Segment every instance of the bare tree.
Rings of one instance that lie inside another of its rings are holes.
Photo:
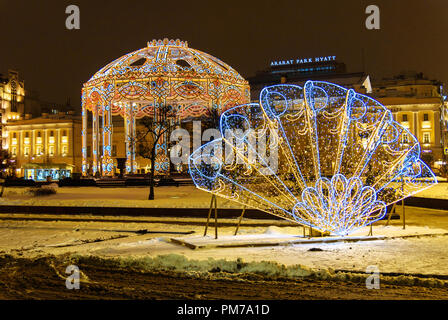
[[[169,135],[174,126],[174,121],[170,106],[165,105],[157,108],[157,113],[152,117],[146,117],[139,120],[135,139],[136,149],[136,154],[143,158],[149,159],[151,163],[151,167],[149,175],[149,184],[150,190],[148,200],[154,200],[154,189],[155,183],[154,179],[155,175],[155,166],[157,154],[157,144],[165,134]],[[169,140],[165,142],[169,145]]]
[[[205,121],[206,125],[210,128],[214,128],[219,129],[220,123],[220,117],[221,113],[219,109],[217,108],[211,108],[213,109],[209,109],[209,111],[208,115],[205,119]]]

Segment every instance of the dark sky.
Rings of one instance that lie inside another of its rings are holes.
[[[0,73],[6,74],[9,68],[19,69],[27,88],[38,91],[44,100],[64,103],[69,96],[75,106],[79,106],[81,87],[95,72],[108,63],[124,54],[144,47],[149,40],[163,38],[178,38],[189,42],[190,47],[212,54],[232,66],[245,77],[252,75],[258,70],[266,68],[272,59],[293,58],[328,55],[336,55],[338,60],[346,63],[349,71],[362,71],[362,49],[365,54],[365,70],[376,79],[393,75],[405,70],[424,72],[429,78],[441,80],[448,84],[448,0],[442,0],[327,0],[282,0],[170,1],[151,0],[141,1],[86,1],[63,1],[0,0]],[[81,13],[81,30],[67,30],[65,26],[65,7],[71,4],[79,5]],[[367,30],[365,26],[365,8],[370,4],[379,5],[381,12],[381,30]]]

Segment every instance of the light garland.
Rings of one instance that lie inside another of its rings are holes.
[[[164,39],[148,42],[146,47],[120,57],[95,73],[90,80],[83,85],[82,94],[82,158],[82,175],[87,175],[88,167],[87,142],[87,129],[88,111],[92,112],[92,135],[93,157],[92,170],[94,174],[101,170],[101,175],[113,175],[113,162],[111,149],[113,130],[112,115],[120,115],[125,118],[126,142],[126,173],[134,173],[136,169],[134,147],[132,143],[135,137],[135,120],[145,117],[157,117],[161,106],[171,106],[172,111],[167,116],[171,119],[182,120],[209,116],[212,109],[217,109],[221,112],[233,107],[250,101],[250,89],[247,81],[231,67],[217,58],[188,46],[186,41]],[[166,141],[168,140],[165,136],[158,144],[158,149],[166,153]],[[168,170],[169,163],[161,156],[163,162],[155,165],[165,171]],[[102,125],[103,150],[99,150],[100,134],[100,120]]]
[[[418,141],[409,131],[394,120],[391,112],[374,99],[328,82],[308,81],[303,88],[295,85],[277,85],[264,88],[260,95],[260,104],[240,105],[224,112],[221,117],[220,128],[223,138],[215,140],[194,151],[189,160],[190,173],[197,187],[225,198],[322,231],[340,235],[345,235],[384,217],[387,206],[437,183],[434,174],[420,158],[420,147]],[[401,137],[406,134],[408,138],[407,144],[403,144]]]

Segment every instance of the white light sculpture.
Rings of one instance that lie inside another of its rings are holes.
[[[303,88],[295,85],[277,85],[264,88],[260,95],[260,104],[251,104],[238,106],[224,112],[221,117],[220,128],[223,138],[215,140],[197,149],[190,157],[190,173],[197,187],[217,195],[324,232],[340,235],[345,235],[384,217],[387,206],[437,183],[434,174],[420,158],[420,147],[418,141],[409,131],[394,120],[391,112],[374,99],[328,82],[308,81]],[[406,144],[402,144],[402,137],[405,133],[409,138]]]

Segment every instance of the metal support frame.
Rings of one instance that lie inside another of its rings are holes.
[[[239,218],[239,219],[234,235],[236,236],[238,231],[243,217],[246,209],[246,206],[244,206],[241,214]]]
[[[392,208],[390,212],[389,213],[388,218],[386,224],[386,226],[388,226],[391,218],[392,214],[396,212],[396,203],[394,203]]]
[[[212,210],[214,205],[215,226],[215,239],[218,239],[218,234],[217,215],[217,199],[216,195],[212,194],[209,211],[208,214],[207,220],[204,232],[204,238],[207,234],[207,231]]]

